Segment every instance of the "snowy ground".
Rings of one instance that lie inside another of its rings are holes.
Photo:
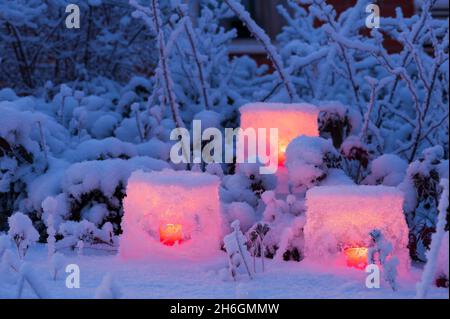
[[[80,266],[81,287],[77,289],[68,289],[65,285],[66,272],[60,273],[56,282],[51,279],[47,256],[47,251],[44,245],[36,245],[25,259],[33,265],[33,271],[51,298],[92,298],[105,273],[111,273],[122,294],[122,298],[289,298],[415,298],[415,283],[420,275],[420,270],[413,269],[411,276],[400,280],[399,291],[393,292],[383,281],[380,289],[366,289],[365,284],[366,272],[344,267],[331,270],[323,266],[306,262],[276,262],[266,259],[266,272],[257,274],[254,280],[243,279],[238,282],[224,281],[220,273],[227,264],[225,253],[220,254],[208,261],[178,261],[156,260],[124,261],[113,255],[86,250],[86,255],[78,256],[73,253],[66,253],[66,264],[74,263]],[[0,277],[0,298],[14,298],[17,288]],[[428,295],[429,298],[449,298],[448,289],[433,288]],[[26,285],[23,298],[36,298],[30,287]]]

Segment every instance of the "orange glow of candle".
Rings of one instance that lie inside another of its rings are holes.
[[[176,242],[180,243],[183,239],[182,226],[181,224],[167,224],[165,225],[161,225],[159,230],[160,236],[160,240],[163,244],[171,246],[175,244]]]
[[[347,266],[352,267],[358,268],[359,269],[363,269],[367,266],[368,252],[368,248],[362,247],[351,247],[353,248],[348,248],[344,249],[344,253],[346,257]]]
[[[282,142],[279,143],[278,158],[278,165],[280,166],[284,166],[286,158],[286,151],[288,143]]]

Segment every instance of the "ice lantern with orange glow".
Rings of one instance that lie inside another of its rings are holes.
[[[288,144],[296,137],[301,135],[312,136],[319,136],[318,123],[318,117],[319,111],[317,107],[313,105],[305,103],[294,104],[272,103],[250,103],[240,107],[240,121],[242,129],[252,128],[257,132],[258,128],[263,128],[267,129],[266,134],[267,140],[266,144],[267,150],[269,143],[269,128],[278,128],[278,144],[275,146],[278,150],[278,161],[279,165],[283,165],[285,160],[285,154]],[[249,154],[253,151],[249,148],[245,148],[247,158],[254,158],[258,154]],[[276,144],[276,141],[271,142]]]
[[[349,267],[364,268],[367,263],[368,249],[371,243],[370,232],[374,229],[381,230],[386,239],[392,243],[394,248],[393,254],[399,258],[401,269],[408,269],[410,260],[407,248],[408,240],[408,229],[403,211],[404,194],[395,187],[382,186],[339,185],[335,186],[320,186],[310,189],[306,194],[306,224],[304,229],[306,258],[325,263],[340,256]]]
[[[169,252],[182,255],[185,251],[189,256],[202,255],[217,252],[220,248],[221,221],[219,203],[219,178],[210,174],[185,171],[166,170],[147,173],[139,171],[133,173],[128,181],[127,192],[124,202],[124,215],[122,225],[123,233],[120,240],[119,252],[122,257],[129,258],[146,256],[156,252]]]

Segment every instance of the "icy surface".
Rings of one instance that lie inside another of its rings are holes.
[[[110,273],[121,292],[121,298],[202,298],[213,299],[242,297],[244,291],[247,298],[415,298],[415,284],[420,277],[420,272],[415,269],[410,279],[399,279],[399,290],[395,293],[382,280],[380,289],[367,289],[365,285],[366,273],[357,269],[349,268],[333,268],[304,261],[300,263],[294,262],[277,262],[266,259],[266,272],[257,273],[253,281],[245,280],[238,284],[232,281],[223,281],[218,274],[227,266],[227,258],[225,252],[220,252],[208,261],[186,260],[182,262],[169,262],[156,256],[143,260],[130,260],[124,261],[117,256],[102,253],[97,250],[88,250],[85,256],[78,256],[74,253],[66,253],[66,264],[73,263],[79,265],[81,273],[80,289],[67,289],[65,283],[65,272],[54,281],[49,271],[46,246],[39,244],[27,255],[27,261],[33,265],[40,281],[52,298],[93,298],[106,273]],[[11,277],[4,277],[4,273],[0,271],[0,298],[15,298],[16,285],[12,282]],[[428,298],[449,298],[447,289],[430,288]],[[36,294],[26,285],[23,292],[23,298],[36,298]]]

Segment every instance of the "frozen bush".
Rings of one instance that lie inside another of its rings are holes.
[[[427,261],[422,276],[422,280],[417,286],[417,297],[421,298],[425,298],[428,290],[432,284],[433,280],[437,286],[448,288],[449,274],[449,250],[448,233],[449,195],[449,183],[448,179],[443,179],[440,184],[444,188],[440,197],[438,209],[439,211],[437,220],[436,231],[432,236],[432,238],[430,250],[426,253]]]
[[[261,209],[261,195],[266,191],[275,189],[276,185],[276,176],[272,174],[260,174],[259,166],[262,164],[258,163],[246,163],[237,165],[236,174],[232,175],[228,175],[223,178],[223,180],[220,193],[222,201],[226,203],[237,202],[245,202],[258,211]]]
[[[247,235],[250,248],[251,255],[253,256],[253,270],[256,274],[256,258],[258,255],[261,259],[262,270],[264,273],[264,260],[266,252],[264,241],[266,235],[270,230],[269,224],[265,223],[258,222],[248,231]]]
[[[314,137],[300,136],[292,141],[288,146],[286,152],[286,166],[288,170],[291,190],[296,193],[304,193],[310,188],[318,184],[326,178],[328,170],[331,168],[340,166],[340,160],[339,155],[333,146],[331,140],[326,140],[320,137]]]
[[[20,212],[17,212],[8,218],[9,228],[8,235],[14,242],[16,246],[18,254],[21,259],[25,257],[26,254],[29,247],[39,240],[39,234],[33,226],[31,221],[29,217]]]
[[[241,272],[243,268],[252,280],[252,275],[249,268],[247,261],[250,257],[245,244],[247,240],[245,236],[241,233],[239,222],[237,220],[232,222],[231,226],[232,228],[232,232],[224,237],[224,247],[226,251],[228,256],[229,266],[229,272],[232,278],[236,281],[238,277],[239,272]]]
[[[383,276],[385,280],[391,287],[395,291],[398,289],[396,280],[397,276],[397,265],[400,263],[397,257],[392,255],[393,250],[393,246],[390,242],[386,240],[381,231],[377,229],[375,229],[370,232],[370,236],[372,241],[368,251],[368,262],[371,264],[379,264],[382,268]]]
[[[404,181],[398,186],[405,194],[404,210],[410,232],[409,237],[409,246],[411,258],[418,261],[425,262],[427,258],[425,254],[431,243],[431,236],[436,227],[439,197],[443,188],[439,185],[440,179],[448,177],[448,161],[443,160],[443,150],[441,146],[436,146],[431,148],[425,149],[420,158],[409,165]]]
[[[293,219],[292,224],[284,229],[280,239],[279,247],[276,254],[275,259],[288,261],[291,260],[299,262],[303,260],[304,256],[304,227],[306,223],[305,216],[300,216]]]
[[[364,175],[366,170],[368,167],[371,157],[369,153],[368,146],[362,142],[360,138],[356,136],[349,136],[342,144],[340,150],[343,160],[343,167],[347,174],[357,183],[359,183]]]
[[[272,259],[275,255],[282,256],[278,259],[301,261],[303,253],[303,230],[304,218],[301,216],[304,212],[303,202],[296,199],[294,195],[289,195],[286,200],[277,199],[275,193],[271,191],[264,192],[262,198],[265,204],[265,208],[263,214],[263,220],[269,227],[269,231],[265,234],[263,242],[265,246],[265,256]],[[279,250],[281,246],[281,251]]]
[[[244,202],[233,202],[226,206],[226,215],[229,225],[235,220],[239,220],[241,228],[244,233],[248,231],[252,225],[256,222],[257,216],[255,211],[248,203]]]
[[[406,170],[408,166],[407,162],[399,157],[393,154],[384,154],[373,160],[370,165],[370,172],[368,176],[366,176],[362,182],[364,184],[375,185],[398,186],[403,180],[406,174]]]
[[[340,148],[344,140],[349,136],[358,133],[361,127],[361,116],[354,110],[338,102],[328,102],[320,105],[319,108],[320,112],[318,121],[319,125],[320,136],[326,138],[331,138],[333,142],[334,147],[338,149]]]

